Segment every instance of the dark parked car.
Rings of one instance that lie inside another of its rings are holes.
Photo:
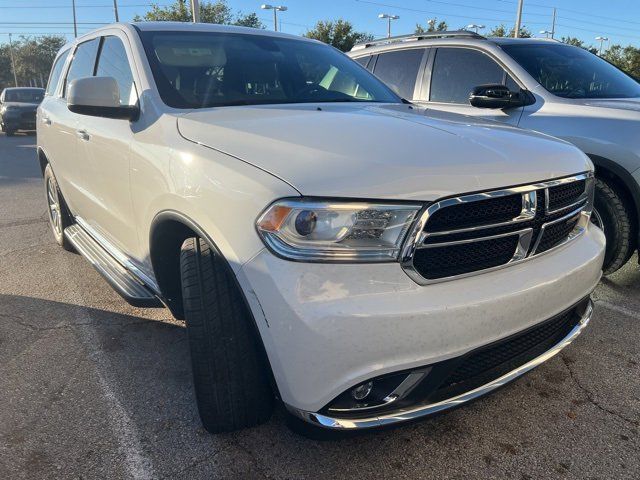
[[[22,87],[17,88],[5,88],[0,95],[0,129],[5,132],[7,136],[11,136],[18,130],[36,130],[36,112],[37,108],[44,96],[44,89],[40,88]]]

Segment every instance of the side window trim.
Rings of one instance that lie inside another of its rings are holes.
[[[430,98],[431,92],[431,79],[433,75],[433,68],[438,50],[445,48],[451,48],[471,50],[479,52],[487,56],[499,66],[504,72],[502,84],[506,86],[507,76],[510,76],[522,89],[524,84],[502,61],[491,52],[475,47],[463,45],[439,45],[439,46],[431,48],[432,52],[425,71],[425,80],[423,86],[421,101],[432,103],[442,103],[440,102],[431,102]],[[463,104],[446,104],[449,105],[465,105]]]

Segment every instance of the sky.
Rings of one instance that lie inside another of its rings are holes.
[[[484,24],[486,33],[495,25],[504,24],[511,29],[515,21],[517,0],[275,0],[289,9],[279,14],[283,32],[301,35],[319,20],[343,18],[352,22],[358,30],[370,33],[377,37],[386,36],[387,21],[376,18],[381,13],[400,15],[392,24],[392,35],[413,33],[416,23],[426,24],[428,19],[446,20],[452,30],[471,24]],[[553,7],[557,8],[556,37],[568,36],[577,37],[589,44],[597,44],[596,36],[607,36],[611,44],[634,45],[640,48],[640,0],[524,0],[523,24],[540,37],[539,31],[551,29]],[[65,34],[71,40],[73,36],[71,0],[0,0],[0,43],[7,41],[9,31],[16,37],[29,34],[36,35],[47,33]],[[79,33],[87,32],[114,19],[112,0],[75,0]],[[170,4],[171,0],[118,0],[121,21],[129,21],[137,14],[144,14],[151,3]],[[272,28],[272,13],[260,10],[261,0],[227,0],[233,11],[256,12],[268,28]]]

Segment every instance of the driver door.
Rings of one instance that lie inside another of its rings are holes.
[[[498,121],[517,126],[523,111],[523,107],[513,108],[505,110],[472,107],[469,103],[469,94],[476,86],[488,84],[504,84],[512,91],[518,91],[520,87],[504,68],[487,54],[477,49],[461,47],[440,47],[433,50],[425,68],[422,92],[416,103],[428,108],[427,115],[437,111],[448,112]]]

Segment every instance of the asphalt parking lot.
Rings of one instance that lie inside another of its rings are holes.
[[[212,436],[201,428],[195,407],[184,324],[173,320],[165,309],[137,309],[126,304],[80,256],[63,251],[55,244],[47,223],[43,190],[35,154],[35,136],[6,137],[0,133],[0,479],[69,478],[236,478],[240,479],[387,478],[511,478],[640,479],[640,270],[635,257],[623,270],[602,282],[595,292],[596,312],[589,329],[560,355],[504,389],[460,409],[416,424],[340,441],[316,442],[289,432],[279,412],[265,425],[239,433]]]

